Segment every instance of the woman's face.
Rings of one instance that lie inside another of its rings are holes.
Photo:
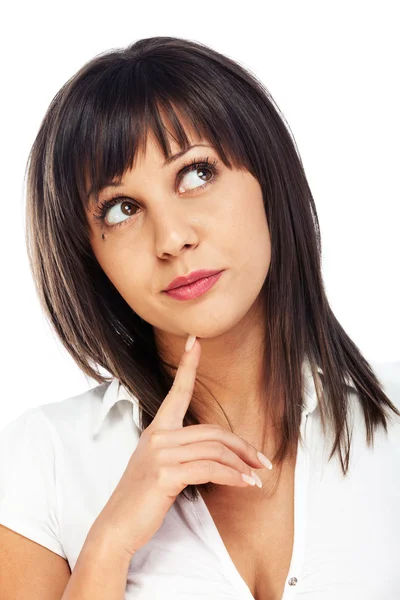
[[[270,237],[259,183],[247,170],[228,169],[219,158],[217,152],[207,143],[192,135],[190,139],[191,144],[204,143],[208,146],[194,148],[164,167],[164,158],[151,131],[148,138],[146,153],[138,156],[133,169],[125,173],[122,186],[103,190],[100,194],[100,202],[116,193],[124,198],[108,209],[105,218],[111,228],[106,228],[93,219],[93,206],[88,211],[93,251],[102,269],[134,312],[154,327],[156,334],[184,337],[193,334],[200,338],[214,338],[230,330],[242,320],[256,301],[269,269],[271,252]],[[164,291],[174,278],[187,275],[198,269],[224,270],[214,286],[196,299],[181,301],[168,296]],[[200,161],[207,156],[211,166],[216,159],[217,176],[202,166],[178,176],[184,162]],[[173,155],[181,148],[171,140]]]

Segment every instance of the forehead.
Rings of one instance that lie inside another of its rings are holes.
[[[154,159],[160,168],[171,163],[170,159],[177,154],[184,151],[191,146],[198,144],[210,145],[210,142],[202,137],[191,127],[187,127],[185,130],[188,140],[188,145],[181,146],[176,138],[170,130],[166,128],[166,136],[169,144],[167,157],[157,137],[151,128],[147,133],[145,143],[139,147],[134,158],[132,169],[139,168],[142,163],[149,159]]]
[[[100,191],[109,186],[115,187],[144,160],[148,158],[152,164],[155,160],[156,168],[162,168],[172,163],[172,157],[196,144],[204,144],[215,150],[218,156],[227,167],[231,168],[233,163],[238,169],[244,164],[246,156],[241,147],[240,140],[236,140],[236,130],[232,131],[228,126],[225,132],[225,121],[220,121],[218,127],[214,118],[208,121],[205,114],[185,112],[191,108],[181,110],[172,105],[172,111],[167,113],[159,106],[148,111],[129,113],[126,120],[120,119],[114,122],[107,122],[103,129],[97,127],[96,139],[87,140],[87,150],[76,164],[76,175],[80,194],[85,210],[98,204]]]
[[[99,193],[107,187],[120,184],[125,174],[139,168],[145,161],[150,159],[153,162],[161,169],[167,167],[175,156],[181,154],[191,146],[199,144],[211,146],[211,142],[200,135],[188,120],[180,117],[181,122],[187,137],[188,145],[181,146],[173,132],[170,122],[164,117],[165,121],[163,125],[167,142],[167,147],[165,152],[160,141],[151,127],[149,127],[143,140],[135,140],[135,153],[133,157],[132,165],[127,165],[121,176],[116,176],[109,180],[103,179],[97,185],[97,189],[90,180],[88,172],[85,172],[86,196],[88,203],[88,208],[93,207],[97,202]]]

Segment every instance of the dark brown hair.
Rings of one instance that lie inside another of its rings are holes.
[[[265,342],[265,385],[270,397],[278,397],[278,390],[283,390],[282,442],[272,461],[279,465],[298,442],[303,392],[302,365],[306,356],[316,381],[318,366],[322,371],[324,394],[317,387],[323,427],[327,421],[336,438],[329,459],[338,449],[344,476],[349,468],[348,392],[345,377],[350,376],[357,390],[365,419],[368,445],[373,441],[374,429],[381,424],[387,432],[388,409],[400,414],[385,394],[382,385],[366,359],[338,322],[327,300],[321,273],[321,243],[317,212],[293,135],[269,93],[254,75],[233,60],[200,43],[172,37],[150,37],[124,48],[102,53],[83,66],[56,94],[44,117],[28,158],[27,201],[27,247],[32,273],[42,307],[63,344],[83,372],[100,384],[110,380],[100,374],[99,365],[120,381],[140,401],[142,430],[149,425],[174,381],[166,366],[176,370],[178,365],[168,365],[158,355],[152,326],[134,313],[100,267],[92,252],[87,214],[87,176],[95,196],[104,184],[121,179],[125,171],[131,168],[138,150],[144,150],[148,131],[152,129],[166,159],[171,152],[160,110],[169,118],[179,145],[185,149],[190,143],[178,114],[191,123],[198,135],[214,146],[227,168],[245,168],[260,182],[272,245],[271,264],[261,292],[268,324]],[[184,419],[184,426],[199,423],[191,404]],[[198,498],[198,485],[184,489],[191,499]],[[212,484],[201,486],[208,492]]]

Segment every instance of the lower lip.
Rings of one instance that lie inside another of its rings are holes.
[[[198,280],[191,284],[163,292],[169,296],[181,300],[187,300],[196,298],[200,296],[210,289],[216,282],[222,274],[223,271],[215,274]]]

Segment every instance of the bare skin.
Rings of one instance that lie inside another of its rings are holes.
[[[227,486],[220,486],[209,494],[201,493],[225,547],[234,565],[256,600],[281,600],[289,570],[294,538],[294,472],[296,455],[284,461],[278,484],[274,472],[267,469],[256,470],[263,481],[263,488],[238,489]]]
[[[202,189],[198,188],[212,175],[198,169],[187,173],[177,182],[176,175],[186,160],[207,157],[210,163],[219,156],[211,146],[194,148],[178,160],[163,168],[163,156],[151,132],[148,138],[145,156],[139,155],[133,169],[125,174],[122,185],[117,191],[126,198],[108,210],[107,219],[123,223],[118,228],[106,229],[92,218],[93,209],[88,211],[93,251],[101,267],[132,309],[153,326],[160,355],[177,365],[182,354],[188,334],[196,335],[201,341],[202,353],[197,375],[210,389],[237,429],[256,442],[260,436],[260,423],[265,410],[266,399],[263,395],[261,377],[263,340],[266,326],[258,296],[269,269],[271,254],[270,236],[259,183],[247,170],[230,170],[219,160],[219,178]],[[174,278],[201,268],[226,269],[215,286],[196,300],[182,301],[168,297],[163,291]],[[225,418],[212,399],[201,387],[198,392],[204,397],[204,405],[200,409],[203,422],[227,423]],[[172,153],[181,150],[171,136]],[[203,142],[192,132],[191,143]],[[101,200],[116,189],[106,190],[100,196]]]
[[[88,212],[93,251],[101,267],[133,311],[153,326],[159,355],[178,366],[189,333],[198,337],[202,350],[196,376],[209,387],[232,423],[235,433],[271,458],[279,440],[273,438],[275,424],[267,419],[268,400],[262,390],[263,347],[267,325],[259,299],[259,294],[269,270],[271,257],[271,241],[259,183],[247,170],[227,169],[207,141],[199,139],[187,124],[191,144],[204,143],[207,147],[193,148],[180,158],[163,168],[164,158],[152,134],[148,136],[145,155],[139,155],[132,170],[125,173],[123,184],[116,190],[124,198],[108,210],[106,217],[110,223],[123,222],[121,226],[107,229],[92,219],[93,206]],[[264,484],[263,488],[236,489],[221,485],[210,495],[203,497],[235,565],[257,600],[280,600],[291,556],[293,539],[293,488],[294,458],[285,464],[274,499],[270,493],[277,483],[275,470],[261,469],[256,471]],[[163,291],[174,278],[202,268],[225,270],[212,289],[194,300],[182,301],[168,297]],[[203,387],[194,387],[202,401],[195,407],[202,423],[214,423],[229,429],[224,415]],[[205,158],[211,163],[217,158],[219,175],[216,181],[200,188],[213,175],[201,167],[178,178],[177,174],[185,162]],[[182,150],[170,136],[172,154]],[[100,200],[108,199],[115,188],[100,193]],[[270,534],[260,536],[260,526]],[[265,561],[265,556],[275,556],[274,560]],[[245,554],[242,540],[248,540]],[[231,511],[224,510],[228,501]],[[256,528],[253,514],[258,515]]]

